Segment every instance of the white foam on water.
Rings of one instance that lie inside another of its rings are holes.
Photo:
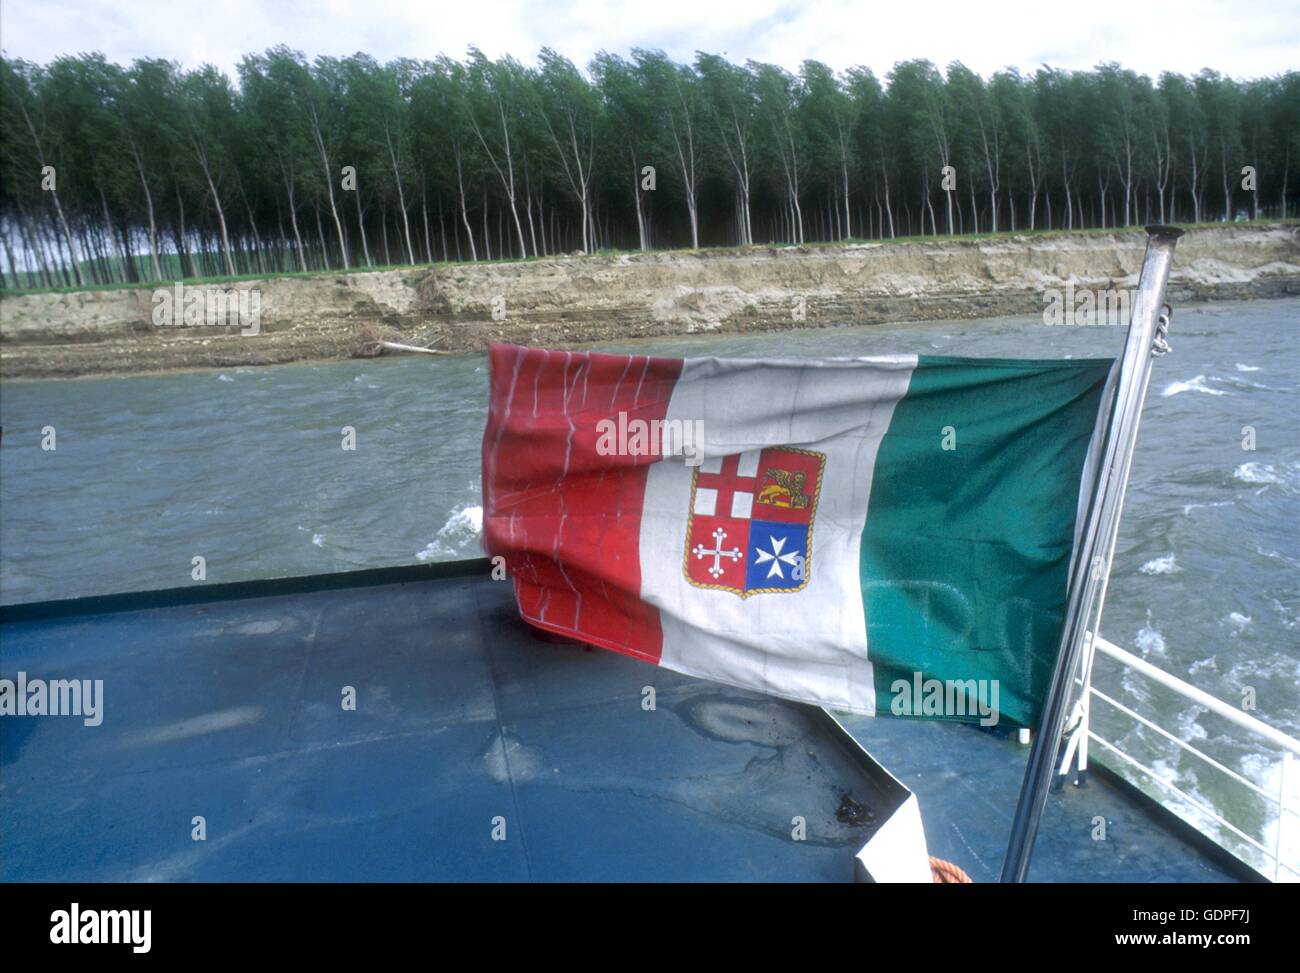
[[[1140,705],[1133,708],[1143,711],[1149,705],[1151,698],[1148,685],[1149,681],[1145,676],[1138,675],[1135,671],[1126,667],[1120,679],[1121,685],[1128,696]]]
[[[1245,658],[1234,658],[1224,680],[1225,685],[1245,688],[1259,686],[1261,681],[1278,680],[1288,683],[1293,683],[1300,679],[1300,659],[1279,650],[1251,655]],[[1289,708],[1279,708],[1268,713],[1266,721],[1285,729],[1289,727],[1300,728],[1300,723]],[[1227,699],[1234,699],[1230,691]]]
[[[1179,713],[1177,718],[1178,730],[1177,735],[1185,742],[1191,742],[1195,740],[1203,740],[1208,738],[1208,733],[1202,725],[1198,722],[1200,715],[1206,711],[1203,707],[1193,706]]]
[[[1150,575],[1158,575],[1174,573],[1180,570],[1176,564],[1176,559],[1174,553],[1148,561],[1140,567],[1139,572]]]
[[[1261,367],[1249,365],[1237,362],[1235,366],[1238,371],[1245,372],[1254,372],[1262,370]]]
[[[319,533],[313,533],[312,540],[312,545],[319,547],[323,546],[324,540],[323,535]]]
[[[1241,613],[1233,611],[1227,617],[1227,622],[1239,631],[1249,626],[1252,622],[1252,618]]]
[[[222,373],[217,376],[219,381],[228,382],[232,382],[235,380],[227,375]]]
[[[1271,606],[1280,618],[1282,625],[1289,630],[1295,630],[1300,627],[1300,618],[1289,608],[1276,598],[1270,598]]]
[[[1135,643],[1144,656],[1154,653],[1162,656],[1166,654],[1166,644],[1162,634],[1148,623],[1138,631],[1135,637]]]
[[[1258,484],[1267,484],[1295,487],[1300,483],[1300,463],[1293,463],[1278,469],[1269,464],[1256,461],[1240,464],[1233,472],[1234,478],[1245,483]]]
[[[1199,375],[1187,381],[1170,383],[1162,392],[1162,397],[1168,397],[1189,391],[1193,391],[1216,396],[1228,395],[1226,391],[1209,387],[1205,384],[1207,376]]]
[[[483,509],[480,505],[463,505],[454,511],[432,541],[422,550],[415,555],[419,561],[452,559],[463,556],[471,549],[471,543],[481,536],[482,531]]]
[[[1161,758],[1152,760],[1150,764],[1156,776],[1176,786],[1186,795],[1186,799],[1170,792],[1159,791],[1162,803],[1188,822],[1193,827],[1221,845],[1227,845],[1226,839],[1231,835],[1203,808],[1216,806],[1213,797],[1202,790],[1197,773],[1176,757],[1171,759]]]
[[[1188,675],[1194,676],[1207,669],[1213,671],[1218,671],[1217,656],[1213,655],[1205,659],[1194,662],[1188,668]]]
[[[1207,508],[1214,508],[1234,505],[1235,501],[1231,500],[1218,501],[1205,503],[1195,503],[1185,504],[1182,509],[1184,516],[1189,515],[1192,510]]]
[[[1150,760],[1149,764],[1155,777],[1166,782],[1179,786],[1186,790],[1190,789],[1188,776],[1194,781],[1194,775],[1186,775],[1180,775],[1177,763],[1177,758],[1155,757]]]
[[[1241,389],[1276,392],[1285,391],[1259,382],[1249,380],[1244,378],[1231,377],[1221,380],[1233,387]]]
[[[1286,555],[1278,551],[1267,549],[1257,544],[1255,548],[1257,554],[1262,557],[1279,561],[1291,568],[1295,568],[1300,567],[1300,560]]]

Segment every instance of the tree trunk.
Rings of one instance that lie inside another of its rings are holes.
[[[415,261],[410,231],[409,221],[404,198],[404,193],[400,173],[399,165],[388,129],[386,124],[385,129],[385,135],[391,161],[393,168],[399,203],[402,214],[403,227],[409,263],[414,265]]]
[[[360,197],[360,186],[358,181],[357,185],[352,191],[355,199],[357,212],[359,229],[363,248],[363,259],[367,267],[373,266],[373,262],[368,247],[368,243],[364,220],[364,213]]]
[[[455,142],[453,147],[458,179],[458,190],[460,202],[461,214],[469,245],[471,256],[471,260],[476,262],[478,258],[473,236],[473,232],[468,219],[467,206],[462,169],[462,158],[459,143]]]
[[[296,209],[292,179],[287,179],[286,184],[291,220],[291,225],[294,236],[299,267],[300,271],[305,273],[307,268],[301,235],[296,216]]]
[[[315,108],[311,107],[312,132],[321,157],[325,182],[327,189],[331,213],[335,224],[338,237],[343,268],[348,269],[350,264],[346,240],[341,219],[339,215],[333,187],[333,179],[329,160]],[[322,236],[321,245],[324,254],[324,240]]]

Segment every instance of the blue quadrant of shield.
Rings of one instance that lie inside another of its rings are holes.
[[[747,591],[772,588],[779,589],[794,589],[803,586],[806,575],[808,525],[775,522],[755,519],[751,521],[746,581],[745,586]]]

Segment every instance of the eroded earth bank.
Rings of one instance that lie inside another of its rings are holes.
[[[231,284],[185,285],[186,300],[195,290],[257,290],[257,334],[242,334],[240,327],[155,325],[155,290],[148,288],[21,295],[0,299],[0,375],[9,378],[42,378],[263,364],[375,354],[384,340],[456,352],[477,351],[498,340],[551,347],[702,332],[726,333],[1043,313],[1048,289],[1123,289],[1135,285],[1145,238],[1139,233],[1045,235],[966,240],[555,257],[519,262],[435,265],[406,270],[253,280]],[[1178,245],[1170,290],[1171,302],[1300,296],[1300,227],[1258,224],[1193,230]]]

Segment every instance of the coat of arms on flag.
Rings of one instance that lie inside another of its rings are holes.
[[[696,587],[728,591],[743,598],[760,593],[788,593],[802,590],[811,579],[812,529],[826,456],[822,453],[782,446],[709,459],[694,471],[685,545],[684,568],[687,580]]]

